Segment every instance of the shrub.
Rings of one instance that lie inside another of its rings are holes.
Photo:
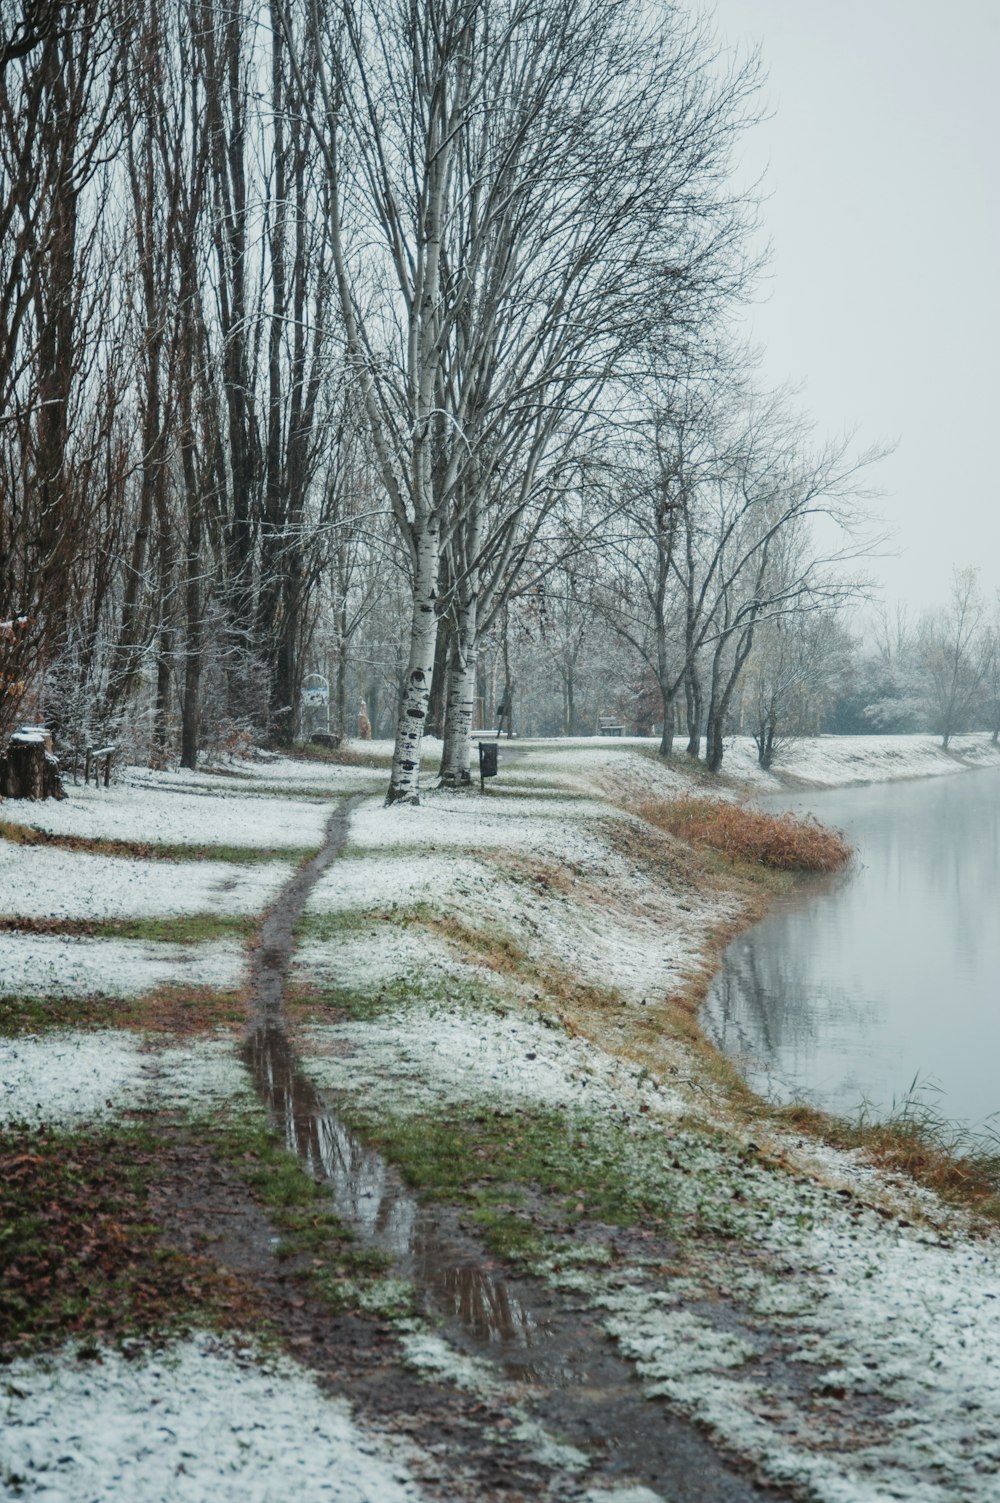
[[[723,800],[694,798],[643,804],[638,811],[643,818],[693,846],[711,849],[735,860],[754,863],[776,871],[829,872],[843,868],[851,859],[852,850],[842,835],[811,818],[801,818],[788,813],[774,815]]]

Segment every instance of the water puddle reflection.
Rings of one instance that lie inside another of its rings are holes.
[[[312,1176],[329,1187],[334,1210],[365,1244],[391,1256],[395,1273],[415,1283],[430,1312],[458,1324],[477,1346],[491,1348],[511,1377],[525,1378],[554,1375],[542,1358],[547,1325],[529,1309],[506,1277],[470,1257],[440,1223],[432,1207],[421,1206],[389,1163],[347,1129],[299,1067],[284,1030],[267,1021],[251,1032],[243,1056],[257,1087],[289,1149],[295,1152]]]

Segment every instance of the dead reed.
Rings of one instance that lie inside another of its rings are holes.
[[[841,834],[810,818],[801,818],[788,813],[774,815],[721,799],[689,798],[641,803],[637,810],[641,817],[694,847],[713,850],[737,862],[750,863],[781,872],[833,872],[847,865],[853,852]]]

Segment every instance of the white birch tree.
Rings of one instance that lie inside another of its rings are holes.
[[[723,188],[729,145],[744,122],[757,79],[754,64],[720,74],[704,30],[667,5],[643,6],[636,0],[528,0],[351,0],[341,7],[312,0],[304,23],[283,11],[294,54],[320,59],[320,103],[309,114],[327,169],[327,215],[350,362],[361,385],[385,488],[410,557],[413,596],[408,665],[402,690],[388,801],[415,800],[439,616],[451,609],[454,628],[448,776],[460,779],[466,765],[485,564],[515,557],[521,524],[547,491],[542,474],[607,381],[622,374],[654,337],[741,281],[742,205],[728,199]],[[449,550],[449,601],[438,598],[442,551]]]

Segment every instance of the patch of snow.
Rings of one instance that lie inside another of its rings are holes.
[[[0,931],[0,996],[59,997],[103,996],[128,999],[170,984],[234,990],[243,984],[247,956],[240,946],[224,940],[187,945],[141,941]]]
[[[722,1216],[730,1225],[726,1239],[690,1246],[687,1274],[658,1289],[626,1269],[552,1274],[553,1282],[584,1294],[607,1311],[606,1327],[635,1362],[649,1397],[666,1397],[764,1470],[774,1483],[800,1488],[819,1503],[861,1503],[903,1497],[926,1503],[993,1503],[1000,1462],[1000,1238],[954,1239],[885,1219],[860,1201],[846,1203],[821,1187],[728,1159],[706,1142],[693,1149],[674,1138],[670,1148],[685,1172],[668,1176],[660,1192],[675,1211]],[[812,1400],[801,1402],[803,1371]]]
[[[486,1395],[495,1392],[498,1386],[495,1367],[485,1361],[461,1353],[438,1335],[427,1330],[415,1327],[401,1330],[400,1337],[406,1365],[434,1381],[449,1383],[462,1389]]]
[[[362,911],[410,906],[432,895],[436,901],[453,893],[480,894],[485,897],[493,879],[491,869],[483,863],[459,857],[422,854],[420,858],[379,853],[373,856],[347,855],[331,865],[321,877],[309,895],[306,913],[328,913]]]
[[[461,848],[471,851],[522,849],[555,859],[585,859],[594,845],[584,825],[610,813],[605,805],[586,800],[547,800],[527,797],[483,798],[474,793],[432,789],[422,793],[420,805],[390,806],[368,800],[353,811],[350,824],[351,844],[366,850],[418,847],[422,852]]]
[[[288,877],[292,868],[282,861],[251,864],[133,860],[47,846],[26,846],[0,840],[0,914],[21,918],[61,918],[97,921],[122,917],[164,917],[206,912],[228,915],[256,914],[268,906]]]
[[[680,897],[653,882],[610,848],[595,814],[607,814],[606,806],[584,801],[569,805],[550,805],[540,817],[533,816],[531,800],[507,822],[503,804],[477,809],[467,795],[449,795],[452,817],[444,852],[433,845],[442,826],[434,803],[398,811],[364,807],[351,817],[351,840],[400,840],[400,829],[415,841],[423,840],[419,860],[392,852],[351,854],[330,866],[310,896],[307,912],[360,911],[411,907],[432,898],[436,912],[455,914],[476,929],[501,924],[529,953],[558,962],[594,985],[615,987],[630,1001],[658,1000],[683,985],[700,964],[706,929],[714,929],[735,912],[733,900],[685,891]],[[504,870],[504,850],[551,868],[557,879],[556,885],[534,884]],[[459,837],[473,849],[494,849],[493,861],[447,854],[447,845]],[[570,808],[571,818],[561,821],[560,808]]]
[[[597,1487],[589,1490],[580,1498],[580,1503],[668,1503],[662,1496],[643,1486],[635,1486],[613,1487]]]
[[[52,1503],[89,1499],[169,1500],[178,1503],[268,1503],[293,1497],[300,1503],[418,1503],[423,1495],[398,1444],[359,1427],[344,1401],[325,1398],[308,1372],[287,1359],[259,1362],[251,1351],[238,1356],[203,1336],[174,1344],[158,1354],[127,1360],[114,1351],[103,1351],[99,1362],[77,1362],[69,1352],[58,1360],[17,1361],[5,1369],[0,1431],[0,1473],[17,1496]]]
[[[507,1106],[541,1105],[584,1109],[595,1112],[618,1110],[622,1101],[635,1111],[641,1103],[661,1113],[680,1113],[681,1099],[660,1086],[637,1084],[637,1073],[579,1038],[568,1038],[558,1026],[549,1026],[517,1008],[501,1014],[470,1006],[441,1004],[381,1012],[374,1022],[349,1022],[305,1029],[308,1051],[303,1063],[306,1071],[321,1088],[350,1093],[354,1102],[374,1112],[385,1106],[387,1080],[392,1082],[392,1110],[399,1114],[416,1113],[429,1108],[486,1101]]]
[[[364,787],[386,784],[388,773],[386,767],[377,767],[344,765],[324,760],[268,755],[252,759],[220,758],[194,771],[181,768],[159,771],[133,766],[126,770],[123,780],[137,786],[170,789],[206,789],[219,796],[241,796],[255,789],[265,793],[274,788],[322,789],[333,795],[350,793]]]
[[[402,1331],[401,1339],[406,1365],[432,1381],[446,1383],[483,1396],[495,1398],[501,1391],[496,1368],[492,1364],[460,1352],[437,1334],[414,1325],[411,1329]],[[590,1466],[591,1458],[577,1447],[558,1441],[540,1424],[526,1414],[518,1404],[511,1402],[508,1395],[506,1406],[514,1425],[503,1435],[501,1443],[511,1440],[519,1441],[540,1464],[565,1472],[581,1471]]]
[[[361,931],[349,931],[328,942],[308,941],[298,946],[292,966],[293,974],[312,984],[356,989],[361,985],[372,991],[396,983],[408,983],[417,995],[427,985],[480,981],[490,975],[485,969],[466,965],[454,958],[445,943],[436,939],[433,934],[401,930],[385,922],[377,922]]]
[[[0,1120],[58,1123],[119,1119],[124,1113],[153,1108],[209,1109],[230,1102],[249,1107],[257,1098],[229,1037],[188,1040],[182,1047],[144,1047],[157,1042],[137,1033],[107,1030],[91,1032],[55,1031],[44,1035],[0,1039]]]
[[[66,800],[35,803],[26,811],[19,810],[20,822],[49,833],[150,844],[203,846],[224,845],[256,849],[279,848],[308,849],[322,845],[323,829],[330,812],[327,805],[289,798],[253,797],[195,786],[169,791],[159,787],[122,783],[108,788],[68,787]]]
[[[525,1416],[516,1421],[509,1433],[511,1437],[527,1447],[534,1460],[555,1470],[566,1472],[583,1471],[591,1465],[591,1459],[585,1452],[570,1444],[559,1441],[536,1421]]]

